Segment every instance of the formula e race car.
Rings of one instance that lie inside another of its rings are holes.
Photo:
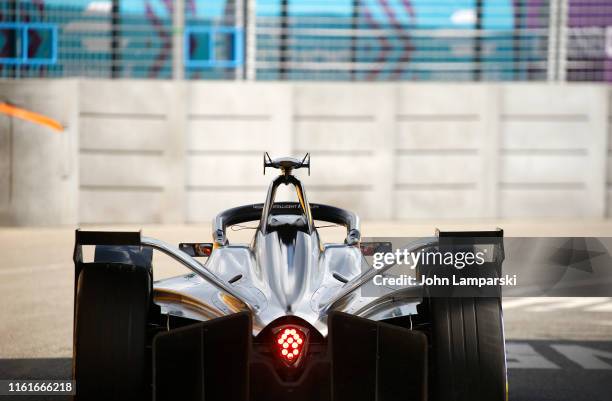
[[[309,203],[300,180],[293,174],[296,169],[310,168],[310,157],[272,159],[265,153],[263,167],[281,170],[269,186],[265,203],[242,206],[223,211],[213,221],[212,243],[183,243],[176,247],[136,232],[76,231],[73,371],[79,400],[97,400],[316,401],[432,400],[439,401],[503,401],[508,397],[501,302],[499,296],[452,296],[430,292],[424,284],[393,290],[381,296],[370,296],[360,289],[389,267],[373,269],[366,260],[382,244],[362,241],[358,216],[349,211],[328,205]],[[486,237],[499,246],[502,230],[471,233],[443,233],[409,243],[405,248],[413,252],[439,247],[445,237]],[[190,273],[159,281],[153,281],[153,250],[166,254],[189,269]],[[258,222],[251,244],[229,244],[227,228],[248,222]],[[323,244],[315,223],[322,221],[347,227],[343,243]],[[274,202],[279,186],[294,188],[297,202]],[[96,247],[92,261],[84,262],[84,246]]]

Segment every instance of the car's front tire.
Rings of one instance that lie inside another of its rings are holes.
[[[434,401],[505,401],[507,396],[507,382],[503,322],[501,303],[500,298],[431,298],[428,303],[431,322],[431,360],[432,366],[430,382],[431,393]]]

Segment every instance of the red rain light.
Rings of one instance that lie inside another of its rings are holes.
[[[276,353],[283,362],[289,365],[295,364],[300,358],[303,352],[305,344],[306,336],[303,330],[294,326],[284,326],[275,333],[275,346]]]

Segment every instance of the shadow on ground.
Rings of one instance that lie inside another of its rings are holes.
[[[512,340],[508,344],[525,344],[531,346],[532,354],[523,354],[528,364],[536,358],[544,358],[555,365],[556,369],[537,369],[526,367],[520,367],[510,350],[508,357],[511,368],[509,372],[510,394],[510,401],[610,401],[612,386],[612,370],[604,369],[586,369],[575,363],[562,354],[553,351],[550,345],[561,343],[575,344],[603,351],[612,351],[612,342],[581,342],[545,341],[522,341]],[[0,379],[71,379],[71,360],[67,358],[42,358],[40,359],[0,359]],[[45,400],[58,401],[70,400],[70,397],[56,396],[17,396],[1,398],[8,400],[24,401],[28,400],[39,401]]]
[[[43,379],[47,380],[60,379],[70,379],[72,375],[71,370],[71,358],[38,358],[36,359],[0,359],[0,380],[13,379]],[[28,401],[28,400],[37,401],[67,401],[71,400],[71,396],[23,396],[4,396],[0,397],[3,400]]]

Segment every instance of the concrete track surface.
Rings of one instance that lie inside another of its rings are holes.
[[[74,235],[74,228],[0,228],[0,379],[70,378],[70,359],[72,351],[72,317],[73,267],[71,259]],[[612,401],[612,298],[507,298],[504,303],[511,401],[563,401],[567,400]],[[481,223],[398,223],[376,222],[362,224],[364,236],[430,236],[436,226],[445,229],[490,229],[497,226],[504,227],[507,236],[612,236],[612,222],[601,221],[499,222]],[[84,227],[90,229],[143,230],[144,234],[173,243],[210,240],[210,225],[183,225],[179,226],[158,226]],[[179,274],[186,271],[165,256],[155,258],[155,279]],[[342,239],[342,230],[335,228],[322,229],[323,240]],[[230,233],[230,240],[246,243],[252,233],[250,229]],[[27,397],[21,396],[14,399],[24,401]],[[41,400],[45,397],[29,397],[35,400]],[[57,401],[62,397],[49,397]]]

